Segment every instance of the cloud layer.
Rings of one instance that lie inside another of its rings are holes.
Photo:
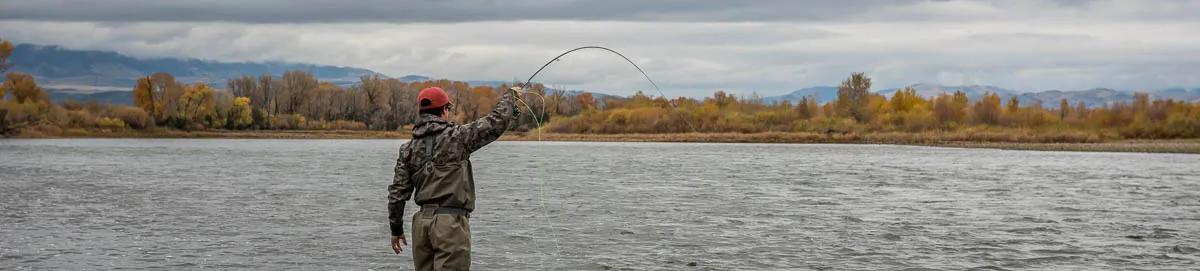
[[[584,45],[600,45],[618,49],[638,62],[671,95],[701,96],[720,89],[743,93],[778,94],[805,86],[834,85],[851,72],[864,71],[875,78],[877,87],[895,87],[917,82],[952,84],[990,84],[1025,90],[1107,87],[1137,89],[1200,85],[1200,5],[1192,1],[1102,1],[911,1],[817,2],[797,1],[757,2],[752,6],[728,1],[609,1],[599,4],[576,1],[516,1],[494,2],[432,1],[360,3],[351,6],[325,1],[283,4],[267,1],[213,1],[178,3],[171,1],[110,1],[98,7],[84,7],[72,1],[0,1],[0,37],[20,42],[63,45],[70,48],[113,50],[140,57],[172,56],[234,61],[280,60],[362,67],[393,75],[419,74],[466,80],[511,80],[525,77],[543,62],[565,50]],[[543,75],[542,81],[576,89],[601,89],[619,93],[650,88],[623,60],[597,51],[568,56]]]

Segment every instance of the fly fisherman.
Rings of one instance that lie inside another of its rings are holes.
[[[484,117],[464,125],[456,125],[447,121],[452,108],[449,97],[441,88],[431,87],[422,90],[417,97],[420,107],[418,121],[412,132],[412,140],[402,145],[396,165],[393,183],[388,187],[389,197],[388,209],[391,234],[391,247],[398,255],[407,244],[402,220],[406,202],[415,195],[414,202],[420,206],[420,211],[413,215],[412,228],[413,245],[412,250],[416,270],[470,270],[470,236],[469,217],[475,206],[475,189],[470,154],[500,137],[516,114],[515,96],[521,89],[517,87],[506,89],[492,112]]]

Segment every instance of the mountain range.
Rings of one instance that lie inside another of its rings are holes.
[[[168,72],[181,82],[188,83],[200,81],[218,88],[224,87],[226,80],[244,75],[272,74],[278,76],[289,70],[311,71],[318,79],[343,86],[349,86],[358,82],[360,76],[376,74],[387,77],[377,72],[361,68],[285,62],[225,62],[185,58],[137,58],[110,51],[86,50],[74,50],[52,45],[18,44],[9,60],[11,66],[10,71],[31,73],[55,101],[75,100],[82,101],[98,101],[122,104],[132,104],[130,91],[138,78],[157,72]],[[1101,88],[1081,90],[1055,90],[1024,92],[994,86],[978,85],[952,86],[936,84],[921,83],[908,86],[913,88],[922,96],[929,97],[961,90],[972,100],[978,100],[985,92],[997,93],[1005,99],[1015,96],[1024,104],[1041,103],[1047,106],[1057,105],[1058,101],[1065,98],[1073,104],[1083,102],[1089,106],[1100,106],[1115,102],[1132,100],[1132,92]],[[837,97],[837,88],[829,85],[803,88],[783,95],[763,97],[763,101],[768,103],[781,102],[795,103],[804,97],[814,97],[820,104],[832,101]],[[1170,88],[1159,90],[1147,91],[1154,98],[1169,98],[1188,101],[1200,101],[1200,88]],[[396,78],[406,82],[425,81],[433,78],[419,75],[407,75]],[[500,85],[508,82],[502,81],[467,81],[473,85]],[[889,88],[874,91],[889,97],[901,88]],[[593,93],[597,98],[614,96]]]
[[[266,74],[281,75],[284,71],[295,70],[309,71],[322,80],[341,85],[353,84],[362,75],[379,74],[373,71],[359,68],[284,62],[223,62],[193,59],[165,58],[136,58],[109,51],[81,50],[66,49],[62,47],[25,44],[20,44],[15,47],[9,62],[12,66],[10,70],[32,74],[44,88],[58,90],[67,90],[79,92],[91,92],[121,90],[130,90],[138,78],[157,72],[166,72],[172,74],[178,81],[188,83],[201,81],[217,87],[223,87],[227,79],[245,75],[257,75]]]
[[[1106,88],[1096,88],[1081,90],[1052,90],[1029,92],[1022,92],[994,86],[978,85],[953,86],[925,83],[919,83],[908,86],[914,89],[919,95],[927,98],[936,96],[942,93],[952,93],[956,91],[963,91],[971,101],[977,101],[986,93],[996,93],[1006,101],[1012,97],[1016,96],[1021,104],[1032,104],[1039,103],[1045,106],[1056,106],[1061,99],[1067,99],[1072,105],[1081,102],[1090,107],[1096,107],[1118,102],[1128,102],[1133,100],[1133,91],[1122,91]],[[764,97],[763,101],[768,103],[781,102],[796,103],[804,97],[812,97],[820,103],[825,103],[835,100],[837,96],[837,87],[827,86],[819,86],[800,89],[783,95]],[[1200,88],[1169,88],[1159,90],[1145,91],[1153,99],[1172,99],[1193,102],[1200,102]],[[874,92],[889,97],[902,88],[887,88]]]

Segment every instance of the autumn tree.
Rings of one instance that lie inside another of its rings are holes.
[[[318,82],[312,73],[303,71],[286,71],[281,78],[279,100],[283,102],[283,112],[289,114],[294,114],[301,113],[302,108],[312,93],[318,87]]]
[[[41,102],[47,99],[43,90],[37,84],[33,76],[25,73],[14,72],[6,74],[6,80],[3,85],[2,88],[12,93],[12,99],[18,103],[26,103]]]
[[[818,116],[821,114],[821,110],[816,98],[809,96],[803,96],[796,106],[795,109],[800,119],[810,119]]]
[[[215,126],[213,122],[217,116],[216,111],[216,100],[214,94],[214,90],[202,82],[197,83],[186,86],[182,95],[179,101],[180,107],[180,115],[177,117],[190,125],[184,127],[192,130],[193,126],[199,125],[211,127]]]
[[[0,39],[0,73],[6,72],[9,67],[8,60],[14,50],[14,46],[10,41],[6,40]],[[0,98],[4,98],[1,94]]]
[[[1006,108],[1005,113],[1012,114],[1014,114],[1018,112],[1020,108],[1020,102],[1018,97],[1016,96],[1011,96],[1005,106]]]
[[[839,115],[845,117],[850,117],[861,123],[865,123],[870,121],[870,116],[868,115],[867,108],[869,96],[869,90],[871,86],[871,80],[862,73],[858,72],[854,73],[839,86],[835,103],[835,107]]]
[[[1077,118],[1082,120],[1083,119],[1087,119],[1089,115],[1090,111],[1086,104],[1082,101],[1078,101],[1073,111]]]
[[[974,120],[979,123],[984,124],[994,125],[999,123],[1001,111],[1000,110],[1000,102],[1001,98],[995,93],[989,93],[984,94],[979,101],[974,104],[971,109],[973,114]]]
[[[0,87],[0,94],[7,92],[12,92],[12,98],[6,103],[0,103],[0,116],[4,119],[0,121],[0,135],[6,135],[15,132],[16,128],[29,123],[36,123],[45,120],[48,112],[53,106],[40,87],[32,76],[24,73],[13,72],[6,75],[6,80]]]
[[[249,97],[238,97],[233,100],[232,107],[229,114],[231,126],[236,129],[240,129],[248,127],[253,124],[252,110],[250,105],[251,101]]]
[[[889,110],[885,113],[881,119],[885,122],[902,129],[912,131],[918,131],[930,128],[936,124],[936,120],[925,99],[918,94],[915,89],[907,87],[894,93],[889,103]]]
[[[1148,94],[1144,92],[1136,92],[1133,94],[1132,111],[1134,115],[1144,114],[1148,111],[1150,104],[1150,100]]]
[[[390,89],[386,82],[378,75],[367,75],[361,77],[358,87],[365,98],[366,116],[363,120],[365,121],[368,127],[375,129],[381,129],[387,126],[388,115],[392,112],[391,103],[392,94]]]
[[[890,101],[891,105],[891,109],[897,112],[905,112],[910,111],[916,108],[925,106],[925,100],[917,94],[916,90],[910,87],[906,87],[897,91],[896,91]]]
[[[239,77],[227,80],[227,90],[236,97],[244,97],[248,99],[248,103],[251,107],[266,108],[267,106],[267,96],[266,89],[261,85],[259,83],[257,77],[246,75],[244,75]]]
[[[713,94],[711,101],[716,104],[718,108],[723,109],[727,107],[732,104],[736,103],[736,98],[728,94],[725,91],[719,90]]]
[[[933,106],[934,114],[937,120],[945,126],[951,126],[955,124],[961,124],[965,119],[966,111],[969,101],[965,93],[961,91],[957,91],[953,94],[941,94],[934,99]]]
[[[563,115],[567,109],[568,106],[565,92],[561,90],[549,90],[545,98],[550,116],[554,116]]]
[[[180,128],[185,124],[183,120],[177,119],[181,112],[180,100],[184,93],[182,85],[177,82],[173,76],[167,73],[160,72],[150,75],[150,85],[155,99],[155,112],[146,111],[160,123],[171,122],[175,127]]]
[[[388,115],[388,124],[385,128],[389,130],[397,129],[403,125],[415,124],[419,108],[416,100],[417,94],[426,86],[421,86],[409,84],[396,79],[389,79],[385,81],[388,88],[388,92],[391,96],[390,103],[391,110]]]
[[[585,92],[578,94],[575,98],[580,106],[581,110],[585,111],[594,109],[596,106],[596,100],[590,92]]]
[[[1064,98],[1060,100],[1059,111],[1060,120],[1066,120],[1071,113],[1071,107],[1067,99],[1065,98]]]
[[[467,119],[472,120],[477,119],[485,115],[492,110],[492,108],[499,99],[499,94],[496,89],[490,86],[481,86],[472,88],[470,97],[472,106],[472,108],[465,108],[467,113]]]
[[[154,81],[148,76],[138,79],[133,90],[134,100],[134,105],[142,109],[150,115],[155,116],[161,114],[161,107],[157,98],[158,94],[156,88],[153,84]]]
[[[262,93],[264,98],[259,106],[263,109],[265,117],[266,118],[279,113],[279,94],[281,87],[279,81],[269,74],[264,74],[259,76],[258,81],[258,91]]]

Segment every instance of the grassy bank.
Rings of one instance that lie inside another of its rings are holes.
[[[1200,154],[1200,139],[1146,140],[1110,140],[1104,141],[1094,138],[1086,138],[1076,141],[1053,141],[1061,137],[990,136],[967,136],[956,134],[918,133],[891,133],[832,135],[809,133],[756,133],[752,134],[724,133],[652,134],[560,134],[550,133],[542,135],[542,140],[549,141],[655,142],[700,142],[723,143],[779,143],[822,144],[884,144],[997,149],[1047,151],[1118,152],[1175,153],[1187,153]],[[512,140],[536,140],[535,135],[527,134],[508,138]]]
[[[408,138],[411,132],[391,131],[351,130],[213,130],[189,131],[155,128],[142,130],[122,129],[115,130],[107,129],[67,129],[43,128],[22,130],[15,138],[239,138],[262,139],[377,139]]]
[[[984,148],[1014,150],[1053,151],[1103,152],[1131,152],[1154,153],[1179,153],[1200,154],[1200,140],[1193,139],[1185,140],[1129,140],[1095,143],[1024,143],[972,142],[951,142],[933,145],[947,147]]]
[[[539,138],[544,141],[638,142],[754,143],[888,144],[1021,150],[1107,152],[1200,153],[1200,139],[1152,140],[1128,140],[1112,139],[1092,134],[1066,133],[1038,133],[1023,131],[975,131],[967,133],[962,132],[944,133],[937,132],[905,133],[900,132],[832,134],[793,132],[736,133],[678,133],[656,134],[581,134],[545,133]],[[124,130],[92,129],[28,129],[17,135],[16,138],[242,138],[265,139],[403,139],[411,137],[408,131],[328,130],[220,130],[186,131],[168,129]],[[509,132],[500,140],[519,141],[533,141],[539,139],[535,132]]]

